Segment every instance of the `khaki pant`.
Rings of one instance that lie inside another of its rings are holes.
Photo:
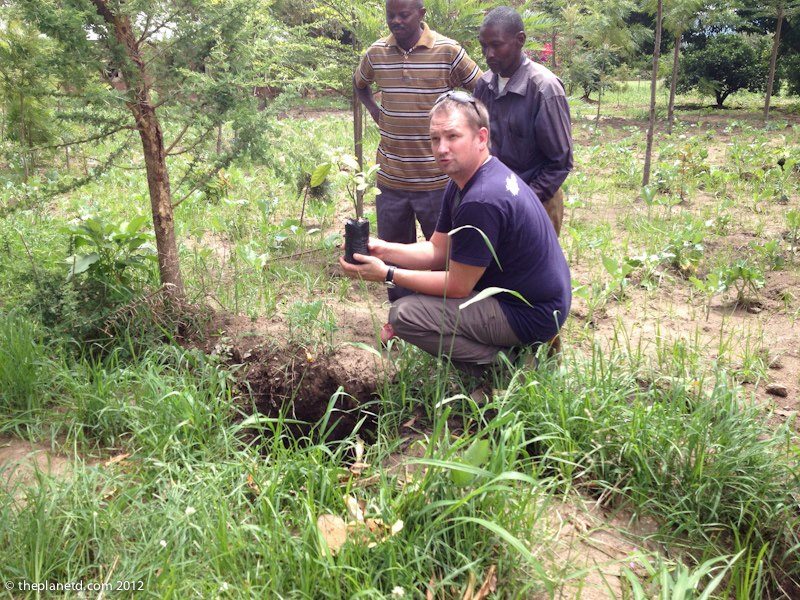
[[[561,188],[559,188],[551,199],[542,203],[555,229],[557,236],[559,236],[563,222],[564,214],[564,194]]]
[[[397,336],[431,354],[449,358],[457,368],[474,374],[478,365],[488,365],[494,362],[499,352],[507,352],[510,348],[521,344],[511,327],[498,301],[490,296],[459,311],[459,306],[477,294],[475,292],[466,298],[458,299],[448,299],[420,294],[415,294],[403,297],[394,302],[390,308],[389,321]]]

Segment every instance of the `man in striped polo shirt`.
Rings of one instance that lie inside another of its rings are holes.
[[[391,34],[370,45],[354,75],[356,93],[379,127],[381,138],[377,153],[379,194],[376,200],[378,235],[383,240],[402,243],[416,243],[416,217],[427,240],[434,234],[442,199],[442,192],[449,179],[438,167],[432,155],[429,132],[429,112],[439,95],[456,87],[473,90],[482,72],[458,43],[431,30],[423,20],[426,11],[422,0],[386,0],[386,18]],[[389,300],[393,301],[411,292],[402,288],[389,289]],[[373,82],[381,92],[381,107],[374,101],[371,88]]]

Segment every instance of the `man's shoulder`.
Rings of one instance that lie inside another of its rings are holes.
[[[562,81],[558,76],[545,66],[528,59],[519,67],[524,70],[525,77],[529,82],[534,84],[540,92],[550,92],[554,95],[566,95]]]
[[[430,30],[431,36],[433,43],[433,48],[438,50],[447,49],[451,49],[456,53],[460,51],[462,47],[460,43],[453,39],[445,36],[433,30]]]
[[[383,50],[390,47],[389,40],[391,35],[377,39],[369,46],[366,51],[368,53],[374,53],[372,52]]]
[[[530,188],[509,168],[494,155],[486,164],[481,167],[470,190],[470,197],[475,201],[490,204],[499,204],[530,192]]]

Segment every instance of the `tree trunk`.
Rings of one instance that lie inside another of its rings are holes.
[[[92,0],[99,14],[109,26],[126,59],[118,66],[127,85],[127,105],[133,115],[142,143],[158,256],[160,279],[168,294],[177,299],[183,299],[185,292],[180,267],[175,235],[174,220],[169,177],[162,130],[150,98],[149,80],[145,62],[128,16],[115,14],[110,7],[108,0]]]
[[[222,142],[223,126],[221,122],[217,127],[216,148],[216,154],[218,155],[222,153]]]
[[[557,35],[557,31],[554,27],[552,34],[551,41],[551,67],[554,72],[557,68],[556,47]]]
[[[770,105],[774,82],[779,45],[784,14],[784,7],[782,3],[778,8],[777,21],[776,30],[774,36],[769,68],[764,108],[764,118],[767,119],[769,118]]]
[[[651,165],[652,149],[656,116],[656,96],[658,69],[660,55],[660,51],[662,27],[662,22],[663,4],[662,0],[658,0],[655,39],[653,58],[653,67],[651,81],[650,108],[644,168],[642,184],[643,187],[649,184]]]
[[[676,92],[679,65],[680,45],[682,36],[682,31],[676,34],[674,42],[674,46],[672,73],[670,87],[670,92],[668,104],[668,116],[667,133],[671,135],[674,122],[674,108]]]
[[[720,109],[724,108],[724,102],[727,98],[730,92],[717,91],[719,92],[715,92],[716,108]]]

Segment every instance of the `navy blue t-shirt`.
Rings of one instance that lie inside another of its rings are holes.
[[[483,232],[497,255],[497,262],[480,232],[470,228],[462,229],[451,236],[450,259],[460,263],[487,268],[475,287],[477,291],[490,287],[500,287],[518,292],[526,299],[530,306],[512,295],[505,293],[496,296],[513,330],[523,344],[548,341],[557,334],[567,317],[571,303],[571,284],[570,271],[551,222],[542,204],[528,185],[496,158],[492,158],[481,166],[461,191],[451,180],[445,190],[442,207],[436,230],[445,233],[469,225]]]

